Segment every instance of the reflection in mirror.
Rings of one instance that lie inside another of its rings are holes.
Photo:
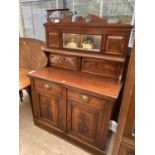
[[[80,34],[64,33],[63,34],[63,48],[67,48],[81,50],[92,51],[96,52],[100,52],[101,40],[102,36],[101,38],[101,35],[94,35]]]

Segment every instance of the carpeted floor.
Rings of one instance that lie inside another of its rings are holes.
[[[34,125],[32,116],[30,104],[29,99],[26,92],[24,92],[24,101],[19,104],[20,105],[19,110],[20,108],[19,115],[19,124],[20,122],[19,131],[20,131],[19,135],[20,147],[19,145],[20,151],[19,149],[20,155],[91,155],[91,153],[89,153],[79,147],[75,146],[56,136],[50,133],[45,131]],[[108,155],[110,155],[110,149],[109,148]]]

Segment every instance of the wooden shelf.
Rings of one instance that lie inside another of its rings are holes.
[[[85,53],[78,51],[79,52],[74,52],[70,50],[66,49],[68,50],[61,49],[63,50],[59,49],[49,48],[43,46],[42,49],[43,51],[56,54],[61,54],[69,56],[85,57],[90,58],[95,58],[109,61],[116,62],[124,63],[125,62],[125,58],[116,57],[112,56],[107,56],[99,54],[93,53],[89,54],[91,53]]]

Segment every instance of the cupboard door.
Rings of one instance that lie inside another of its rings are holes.
[[[108,128],[108,123],[110,118],[111,112],[111,103],[107,104],[107,101],[91,96],[89,96],[91,100],[87,100],[87,96],[85,95],[82,99],[81,95],[80,97],[83,101],[76,99],[76,96],[77,97],[75,92],[72,92],[72,98],[70,95],[71,95],[71,91],[68,92],[67,113],[67,133],[71,135],[71,136],[75,138],[83,141],[94,146],[96,146],[101,149],[104,149],[105,146],[104,146],[106,139]],[[73,97],[74,95],[75,97],[74,99]]]
[[[99,118],[97,111],[94,110],[90,108],[88,108],[81,106],[80,105],[78,102],[72,101],[70,100],[68,103],[68,114],[67,118],[68,124],[68,133],[74,136],[74,137],[81,138],[86,141],[91,143],[95,143],[96,141],[96,134],[97,126],[98,116]]]
[[[50,126],[60,128],[61,126],[61,117],[62,119],[61,112],[61,102],[62,104],[61,98],[60,96],[55,94],[49,93],[41,89],[35,89],[35,94],[37,110],[37,115],[38,115],[37,119],[39,119],[41,121],[45,123],[48,123]]]

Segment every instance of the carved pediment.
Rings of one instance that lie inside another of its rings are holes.
[[[104,19],[99,17],[99,16],[91,14],[85,15],[77,15],[72,13],[74,12],[70,11],[68,10],[70,9],[57,9],[53,10],[47,10],[47,21],[53,23],[80,23],[78,24],[83,23],[81,24],[90,23],[104,23],[107,21]]]

